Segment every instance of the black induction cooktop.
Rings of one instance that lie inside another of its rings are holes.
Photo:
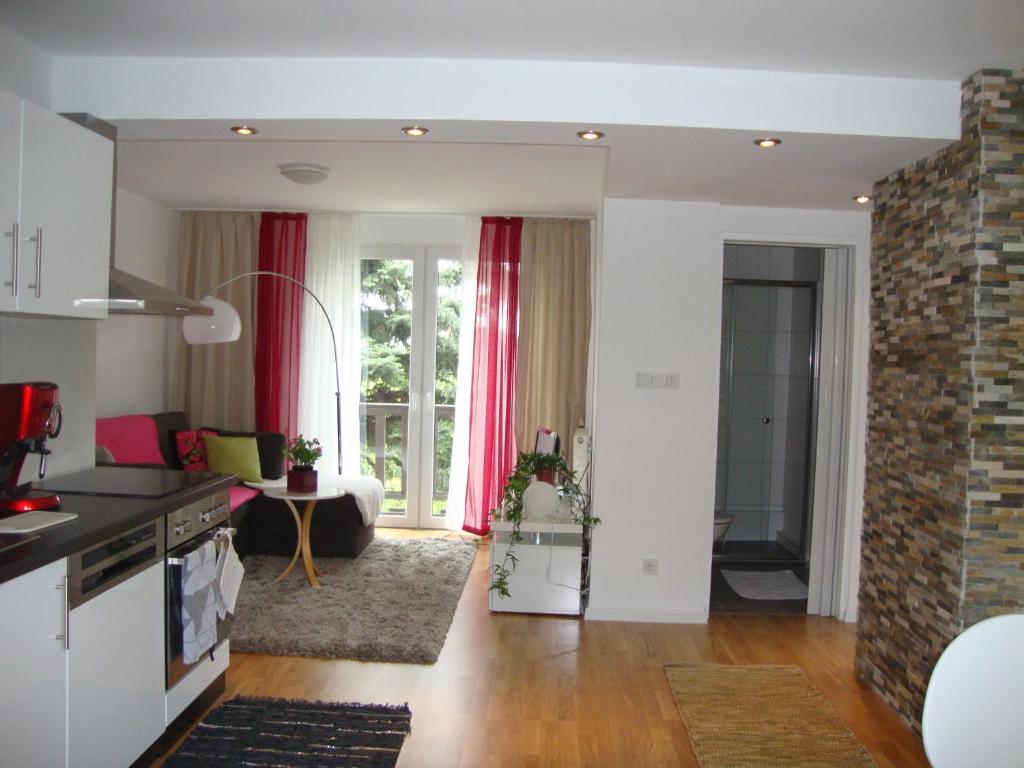
[[[35,483],[33,487],[69,494],[147,498],[160,498],[187,490],[208,480],[216,475],[203,472],[187,472],[171,470],[122,467],[97,467]]]

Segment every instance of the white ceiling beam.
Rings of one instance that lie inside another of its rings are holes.
[[[53,108],[58,111],[86,111],[107,119],[362,119],[551,122],[596,126],[613,124],[898,137],[953,140],[959,137],[960,83],[947,81],[628,64],[486,60],[366,58],[207,58],[57,57],[53,67]]]

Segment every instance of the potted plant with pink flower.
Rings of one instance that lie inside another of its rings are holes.
[[[315,462],[323,456],[323,450],[318,438],[306,439],[299,433],[288,445],[285,452],[292,465],[287,474],[287,490],[294,493],[315,493],[318,487],[317,472],[314,468]]]

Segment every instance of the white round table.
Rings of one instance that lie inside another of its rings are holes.
[[[294,493],[287,490],[286,482],[283,480],[258,483],[246,483],[251,487],[261,490],[266,496],[284,501],[292,513],[297,527],[297,540],[296,547],[292,560],[282,573],[277,577],[276,581],[282,581],[294,567],[301,553],[305,572],[310,585],[315,588],[321,587],[318,578],[320,572],[311,554],[310,537],[311,523],[316,503],[321,500],[337,498],[345,494],[345,490],[339,486],[330,484],[319,485],[317,491],[312,493]],[[301,516],[294,502],[304,501],[305,505]]]

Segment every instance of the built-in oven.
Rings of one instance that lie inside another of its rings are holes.
[[[197,668],[205,658],[212,657],[229,637],[232,621],[231,613],[217,623],[217,638],[203,657],[191,664],[184,663],[184,623],[182,614],[183,588],[182,572],[185,557],[226,532],[230,532],[229,492],[225,490],[168,514],[166,521],[167,554],[165,587],[166,633],[166,688],[170,690]]]

